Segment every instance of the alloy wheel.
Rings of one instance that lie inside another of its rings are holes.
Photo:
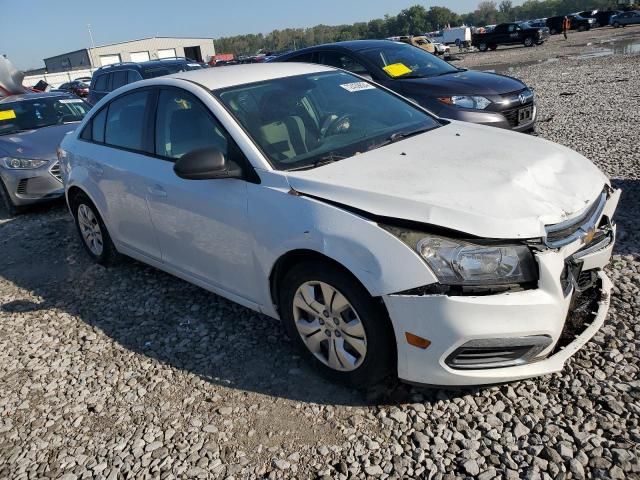
[[[104,247],[102,232],[98,221],[91,208],[84,204],[80,204],[78,208],[78,221],[83,240],[88,248],[94,255],[99,257],[103,253]]]
[[[353,371],[361,365],[367,355],[367,339],[363,324],[354,308],[343,294],[327,283],[318,281],[307,281],[298,288],[293,299],[293,315],[296,329],[309,351],[324,364],[335,371]]]

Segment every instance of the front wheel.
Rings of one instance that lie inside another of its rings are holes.
[[[95,262],[102,265],[107,265],[115,263],[119,259],[119,255],[112,241],[105,225],[99,213],[94,205],[85,194],[77,194],[73,200],[72,205],[75,223],[86,251]]]
[[[533,38],[529,37],[528,37],[524,39],[524,46],[527,47],[532,47],[534,44]]]
[[[381,382],[395,370],[395,338],[384,309],[350,273],[332,264],[314,261],[297,264],[285,275],[279,297],[280,315],[288,335],[323,375],[331,380],[359,388],[371,386]]]
[[[478,45],[478,49],[482,52],[486,52],[488,48],[488,47],[487,43],[483,42]]]
[[[20,213],[21,209],[14,204],[3,182],[0,178],[0,206],[4,205],[5,208],[9,217],[13,217]]]

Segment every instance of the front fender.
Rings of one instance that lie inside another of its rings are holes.
[[[310,250],[326,256],[339,263],[348,270],[359,280],[372,296],[379,296],[410,289],[436,282],[436,277],[418,255],[397,238],[382,228],[375,222],[334,205],[294,192],[284,185],[265,185],[265,176],[261,173],[264,182],[255,188],[249,188],[249,218],[257,239],[255,251],[257,274],[265,279],[261,298],[265,313],[275,315],[268,279],[278,259],[289,252],[296,250]],[[282,176],[275,173],[267,176]]]

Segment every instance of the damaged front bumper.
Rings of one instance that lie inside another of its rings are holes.
[[[457,295],[431,294],[417,295],[397,294],[382,296],[394,327],[398,349],[398,376],[409,383],[449,386],[476,385],[501,383],[560,371],[568,358],[592,338],[603,323],[609,307],[611,282],[602,270],[609,262],[615,239],[615,226],[610,222],[621,192],[611,192],[598,215],[598,232],[587,232],[559,248],[540,248],[535,255],[540,270],[537,288],[486,295]],[[407,334],[428,340],[426,349],[409,344]]]

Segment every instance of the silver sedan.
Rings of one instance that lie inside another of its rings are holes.
[[[30,93],[10,96],[0,99],[0,204],[4,203],[10,215],[18,213],[23,206],[60,197],[65,194],[56,153],[57,147],[67,133],[74,130],[90,108],[86,102],[72,95],[64,93]]]

